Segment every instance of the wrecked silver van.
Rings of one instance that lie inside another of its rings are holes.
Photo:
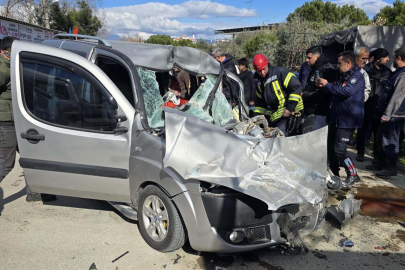
[[[206,53],[190,48],[113,41],[109,42],[92,37],[80,40],[57,39],[61,37],[84,38],[77,35],[62,35],[41,45],[17,41],[13,43],[11,61],[14,115],[20,153],[20,164],[23,168],[28,185],[35,192],[103,200],[108,201],[126,216],[137,220],[140,232],[146,242],[154,249],[165,252],[181,248],[187,240],[194,250],[225,253],[247,251],[284,243],[299,244],[299,237],[316,229],[324,218],[327,204],[327,192],[326,128],[301,136],[267,138],[265,134],[267,123],[262,117],[250,118],[246,116],[246,106],[241,101],[233,110],[222,92],[222,82],[236,89],[239,101],[244,100],[242,84],[235,76],[224,71],[223,66]],[[187,104],[175,109],[164,108],[155,72],[171,70],[174,65],[192,74],[207,77]]]

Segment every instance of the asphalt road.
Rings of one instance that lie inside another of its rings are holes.
[[[114,210],[107,202],[58,196],[58,201],[47,203],[38,202],[30,203],[25,202],[25,184],[19,164],[0,184],[0,270],[39,269],[43,270],[50,269],[112,269],[219,269],[265,269],[269,270],[284,269],[405,269],[405,229],[394,221],[401,218],[401,213],[394,213],[387,222],[382,216],[375,218],[361,214],[342,230],[336,229],[325,221],[321,229],[304,238],[310,250],[308,254],[293,254],[280,248],[269,249],[223,257],[216,254],[204,253],[200,254],[186,247],[177,251],[163,254],[153,250],[144,242],[138,231],[136,222],[129,221]],[[362,181],[361,186],[372,191],[380,188],[382,196],[392,196],[386,190],[392,190],[401,195],[405,190],[405,175],[401,174],[393,180],[387,181],[376,178],[367,172],[361,171]],[[354,247],[344,248],[340,246],[339,241],[346,236],[354,242]],[[128,253],[113,263],[112,261],[128,251]],[[393,203],[400,204],[404,201],[399,199]],[[398,210],[393,209],[387,216]]]

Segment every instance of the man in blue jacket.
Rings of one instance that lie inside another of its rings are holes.
[[[353,162],[347,155],[347,147],[352,138],[354,132],[356,128],[361,128],[363,124],[364,112],[364,94],[365,84],[364,77],[360,71],[356,68],[355,63],[356,58],[353,52],[348,51],[338,54],[338,62],[337,67],[340,72],[340,74],[334,83],[328,83],[328,81],[322,78],[317,81],[318,87],[324,87],[324,89],[332,94],[332,101],[329,113],[328,125],[329,129],[328,134],[328,156],[330,168],[335,175],[339,176],[339,164],[345,168],[347,175],[346,184],[350,185],[360,180]]]

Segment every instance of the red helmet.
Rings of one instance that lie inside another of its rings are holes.
[[[260,71],[261,70],[266,66],[267,66],[269,62],[266,56],[262,54],[257,54],[253,59],[253,66],[256,71]]]

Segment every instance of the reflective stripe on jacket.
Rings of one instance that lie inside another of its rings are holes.
[[[254,78],[256,89],[255,114],[261,114],[270,116],[270,121],[273,122],[279,119],[283,116],[285,108],[286,109],[292,112],[296,111],[300,111],[304,108],[301,96],[302,90],[301,85],[296,76],[285,68],[281,67],[274,67],[269,64],[269,70],[265,78],[260,77],[256,72]]]

